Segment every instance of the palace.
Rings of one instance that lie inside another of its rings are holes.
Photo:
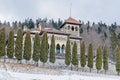
[[[48,46],[50,50],[51,40],[52,35],[54,35],[55,39],[55,48],[56,46],[55,50],[56,54],[64,54],[65,52],[65,50],[67,39],[68,36],[70,38],[71,50],[72,48],[72,47],[75,41],[76,41],[77,45],[77,49],[78,47],[77,51],[79,55],[80,53],[80,43],[82,39],[82,37],[80,37],[80,32],[79,32],[81,24],[80,22],[70,17],[66,20],[65,21],[62,25],[61,25],[59,30],[58,30],[51,28],[45,28],[41,27],[40,23],[38,29],[36,26],[35,28],[30,30],[31,34],[31,39],[33,44],[34,41],[35,33],[39,33],[41,37],[43,34],[43,32],[47,32],[48,40]],[[26,28],[24,28],[24,31],[26,31]],[[25,39],[25,36],[24,37]]]

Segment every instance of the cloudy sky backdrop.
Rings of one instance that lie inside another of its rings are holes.
[[[0,20],[2,21],[6,20],[11,22],[12,21],[18,20],[24,21],[24,19],[29,17],[30,18],[34,19],[34,20],[38,18],[38,17],[43,18],[48,17],[50,19],[52,18],[56,20],[59,18],[62,18],[60,19],[64,20],[70,16],[70,5],[72,2],[72,7],[71,16],[76,19],[79,20],[79,19],[83,21],[87,22],[88,20],[92,22],[93,21],[98,22],[102,20],[102,21],[108,23],[106,24],[110,24],[116,21],[119,25],[120,23],[120,0],[0,0]]]

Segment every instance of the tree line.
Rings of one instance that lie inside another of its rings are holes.
[[[38,28],[39,27],[39,23],[43,23],[50,24],[56,29],[60,29],[59,28],[61,24],[62,26],[63,22],[59,17],[58,20],[51,19],[45,18],[41,19],[43,18],[39,18],[35,20],[34,20],[30,18],[28,18],[23,21],[13,21],[10,25],[10,22],[8,22],[4,21],[3,24],[0,20],[0,25],[6,25],[10,27],[12,27],[16,30],[19,28],[24,28],[24,26],[28,26],[26,27],[30,29],[35,27],[35,24]]]
[[[21,63],[21,60],[26,60],[26,64],[28,63],[31,58],[38,66],[38,62],[39,60],[43,63],[43,67],[48,60],[49,57],[49,62],[51,63],[55,63],[56,59],[55,46],[55,42],[54,35],[52,35],[50,51],[49,55],[48,52],[48,39],[47,34],[48,33],[44,32],[42,37],[41,38],[37,32],[35,35],[35,37],[33,45],[33,50],[32,47],[32,42],[30,32],[28,29],[25,36],[25,40],[23,40],[23,33],[21,28],[17,31],[16,42],[14,39],[14,29],[11,29],[9,33],[8,40],[6,37],[5,27],[0,30],[0,56],[1,58],[4,57],[4,62],[6,56],[10,59],[16,58],[19,63]],[[106,73],[109,68],[108,61],[108,50],[107,45],[105,45],[103,51],[100,45],[98,45],[98,47],[96,51],[96,57],[94,58],[93,50],[93,46],[92,43],[89,44],[87,57],[86,58],[85,42],[83,41],[80,46],[81,47],[80,52],[80,57],[78,55],[77,48],[77,44],[75,41],[72,48],[72,51],[71,49],[70,40],[68,36],[65,49],[65,63],[67,66],[71,66],[71,71],[76,66],[78,71],[78,66],[80,63],[80,67],[81,65],[83,72],[85,66],[89,67],[90,71],[91,72],[94,65],[94,62],[97,70],[97,74],[102,69],[102,65],[105,72]],[[116,52],[116,70],[119,76],[120,70],[120,51],[119,47],[117,47]],[[80,62],[79,60],[80,59]]]

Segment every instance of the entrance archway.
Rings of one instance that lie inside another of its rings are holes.
[[[58,43],[56,46],[56,53],[59,54],[60,54],[60,45]]]
[[[65,45],[63,43],[61,50],[62,54],[66,53],[65,52]]]

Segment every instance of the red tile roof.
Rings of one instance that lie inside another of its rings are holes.
[[[80,24],[80,22],[70,17],[66,20],[65,21],[65,22],[70,23]]]

